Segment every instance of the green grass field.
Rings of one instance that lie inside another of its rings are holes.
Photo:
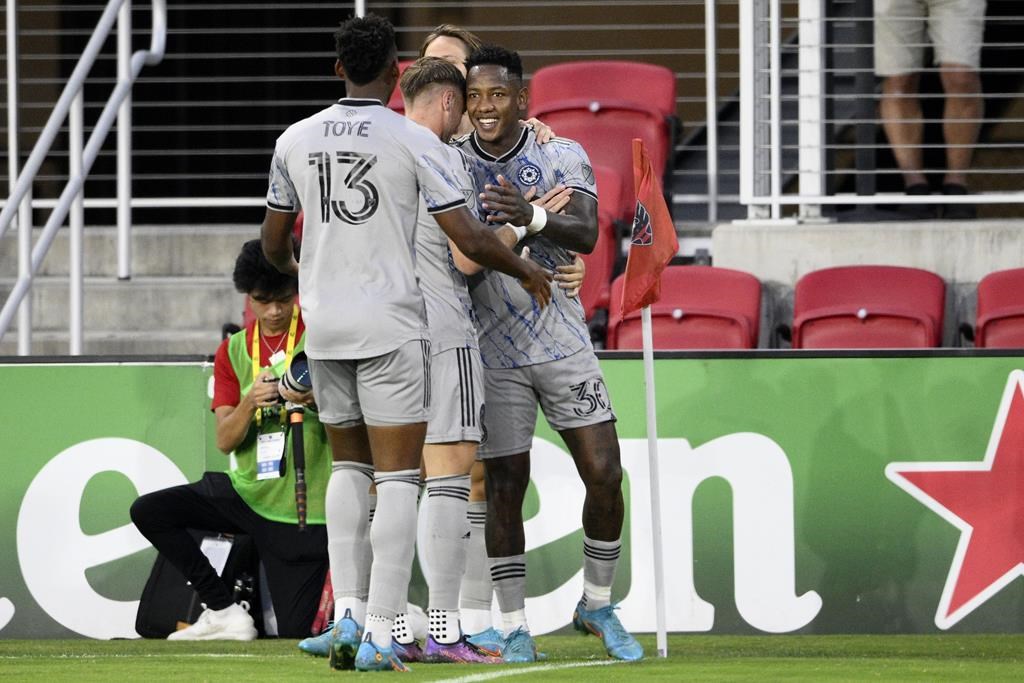
[[[752,636],[680,635],[670,637],[668,659],[652,657],[635,664],[614,663],[604,657],[596,638],[580,636],[547,636],[538,638],[539,647],[549,655],[546,661],[534,665],[506,666],[413,665],[413,671],[402,680],[447,681],[486,681],[507,679],[570,681],[783,681],[1024,681],[1024,634],[1004,635],[824,636]],[[323,678],[345,679],[395,675],[330,671],[326,661],[300,654],[293,641],[266,640],[247,643],[187,643],[158,641],[0,640],[0,679],[119,683],[123,681],[227,681],[247,683],[255,681],[304,681]],[[654,636],[640,637],[649,654],[654,652]]]

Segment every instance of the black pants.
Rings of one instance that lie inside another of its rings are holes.
[[[328,565],[326,526],[310,525],[301,533],[296,525],[270,521],[256,514],[235,491],[228,476],[224,473],[208,472],[198,482],[157,491],[138,498],[131,507],[131,519],[140,531],[162,555],[189,580],[203,602],[211,609],[221,609],[233,603],[231,594],[187,530],[191,528],[251,535],[264,568],[281,637],[298,638],[308,636],[317,610]]]

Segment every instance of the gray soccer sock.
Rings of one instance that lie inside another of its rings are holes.
[[[426,481],[426,501],[424,526],[426,532],[425,545],[421,550],[425,560],[426,580],[429,591],[428,609],[433,610],[457,611],[459,606],[459,589],[466,562],[466,513],[471,478],[467,475],[429,477]]]
[[[514,556],[495,558],[489,558],[491,576],[498,603],[503,616],[515,613],[523,613],[525,609],[526,573],[525,553]]]
[[[362,613],[369,589],[369,574],[371,555],[369,528],[369,488],[373,478],[373,466],[354,462],[333,462],[331,475],[326,490],[325,504],[328,538],[328,549],[334,598],[336,603],[336,618],[342,618],[345,608],[353,610],[353,616],[359,623],[364,618]]]
[[[367,610],[367,614],[386,618],[391,621],[400,613],[406,610],[408,590],[415,547],[417,513],[416,502],[419,486],[419,469],[377,473],[376,480],[378,503],[370,533],[373,555]]]
[[[610,604],[611,590],[621,548],[621,540],[603,541],[591,539],[584,536],[584,583],[583,606],[586,610],[590,611],[602,608]]]
[[[467,517],[470,533],[469,540],[466,546],[466,565],[461,585],[461,594],[460,607],[463,613],[463,622],[467,621],[467,610],[485,612],[487,624],[464,624],[464,629],[469,633],[475,633],[484,630],[490,626],[490,614],[494,589],[491,579],[485,544],[486,501],[469,501],[467,508]]]

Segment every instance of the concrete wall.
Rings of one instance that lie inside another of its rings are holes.
[[[818,269],[843,265],[895,265],[922,268],[939,274],[947,282],[947,300],[943,342],[945,346],[962,346],[957,330],[961,322],[973,324],[975,313],[975,290],[978,281],[988,273],[1009,268],[1024,267],[1024,220],[982,220],[966,223],[938,221],[777,225],[749,221],[718,225],[712,234],[714,265],[750,272],[761,280],[764,288],[760,347],[778,346],[772,334],[778,324],[792,322],[792,293],[794,285],[801,276]]]

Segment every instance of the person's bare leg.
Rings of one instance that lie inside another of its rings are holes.
[[[974,146],[978,138],[983,108],[980,77],[977,71],[965,65],[946,63],[940,65],[940,73],[945,97],[943,133],[946,144],[947,171],[943,183],[967,186],[966,171],[970,168]]]
[[[906,187],[928,183],[923,171],[923,155],[920,147],[923,135],[923,118],[918,92],[919,77],[916,73],[887,76],[883,81],[880,105],[880,113],[885,131],[898,167],[903,173],[904,183]]]

